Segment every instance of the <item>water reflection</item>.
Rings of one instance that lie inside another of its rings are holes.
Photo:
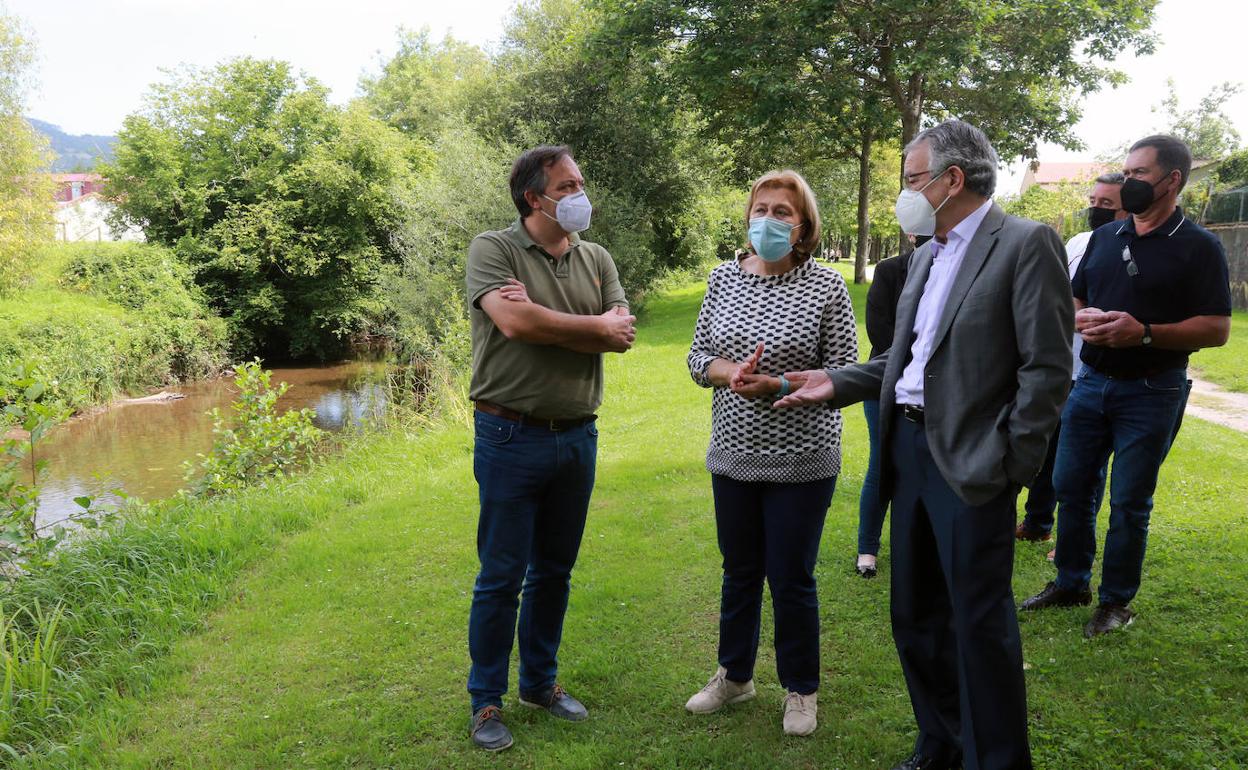
[[[78,509],[74,497],[87,496],[101,502],[118,502],[113,490],[120,488],[133,497],[151,500],[169,496],[184,485],[183,463],[210,449],[212,442],[212,422],[207,412],[216,406],[227,412],[237,392],[230,378],[174,386],[167,390],[185,395],[184,399],[152,403],[119,405],[100,414],[79,418],[57,427],[37,448],[39,457],[48,463],[40,477],[39,525],[55,521]],[[287,382],[292,386],[277,404],[282,411],[307,407],[316,410],[315,424],[322,429],[334,431],[381,416],[385,409],[385,364],[359,361],[322,366],[272,368],[272,383]]]

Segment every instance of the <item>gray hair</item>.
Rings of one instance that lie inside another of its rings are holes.
[[[906,155],[925,141],[928,145],[933,176],[953,166],[960,167],[965,177],[965,187],[975,194],[989,199],[995,190],[998,156],[985,134],[978,128],[963,121],[951,119],[921,131],[905,148]]]
[[[1095,183],[1116,185],[1120,186],[1125,184],[1125,174],[1118,172],[1111,172],[1100,175],[1095,179]]]

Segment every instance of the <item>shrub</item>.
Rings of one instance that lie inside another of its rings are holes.
[[[271,372],[264,370],[258,360],[240,365],[235,380],[240,395],[231,406],[234,416],[233,421],[218,409],[212,409],[214,444],[208,455],[202,455],[198,467],[187,462],[187,477],[195,494],[209,495],[232,491],[290,473],[309,460],[321,434],[313,423],[314,412],[310,409],[291,410],[278,415],[275,401],[290,388],[286,382],[274,387],[270,383]]]

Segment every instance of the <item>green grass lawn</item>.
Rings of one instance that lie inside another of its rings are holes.
[[[1233,311],[1230,338],[1225,346],[1198,351],[1191,357],[1191,366],[1197,375],[1233,391],[1248,392],[1248,311]]]
[[[689,716],[682,704],[714,672],[720,564],[703,455],[709,432],[709,393],[690,382],[684,360],[702,288],[695,285],[651,300],[632,353],[609,357],[597,485],[573,587],[561,657],[561,681],[591,708],[589,721],[571,725],[519,707],[509,692],[504,713],[518,740],[512,750],[492,757],[472,748],[467,735],[467,615],[475,569],[476,488],[471,475],[471,432],[464,422],[416,436],[387,435],[367,440],[297,483],[285,499],[291,508],[317,507],[314,525],[288,536],[244,573],[199,630],[153,668],[153,683],[139,694],[120,697],[79,726],[66,753],[26,764],[45,767],[276,768],[311,767],[398,768],[888,768],[910,751],[914,723],[888,628],[888,578],[867,582],[853,575],[858,491],[868,456],[861,409],[846,409],[845,465],[827,522],[819,559],[823,671],[818,731],[809,739],[784,739],[780,727],[782,692],[776,680],[768,615],[757,673],[758,699],[709,716]],[[1244,616],[1248,603],[1248,437],[1191,418],[1161,476],[1137,622],[1127,631],[1089,643],[1081,637],[1088,610],[1055,611],[1022,619],[1034,753],[1041,768],[1240,768],[1248,766],[1248,650]],[[1017,552],[1015,592],[1022,599],[1052,576],[1044,543]],[[886,537],[881,570],[891,570]]]

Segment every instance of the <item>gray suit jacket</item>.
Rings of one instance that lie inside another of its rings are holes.
[[[1010,485],[1029,485],[1041,467],[1070,385],[1072,364],[1073,302],[1060,238],[1049,226],[1007,215],[994,203],[970,242],[942,313],[924,376],[925,430],[931,453],[945,480],[963,500],[972,505],[984,504]],[[894,338],[889,352],[863,364],[829,372],[834,386],[833,406],[841,407],[874,397],[881,401],[880,428],[884,490],[891,489],[894,473],[907,473],[907,468],[890,468],[889,451],[895,414],[895,386],[910,358],[917,307],[933,262],[928,244],[915,251],[898,306]]]

